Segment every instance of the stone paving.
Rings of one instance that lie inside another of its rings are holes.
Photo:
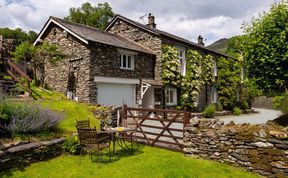
[[[217,117],[215,118],[219,118],[219,119],[224,121],[225,125],[226,124],[230,122],[233,121],[237,124],[247,123],[254,124],[265,124],[268,120],[272,120],[277,118],[282,115],[281,111],[269,109],[252,108],[259,113],[249,114],[242,114],[238,116],[233,116],[235,115]]]

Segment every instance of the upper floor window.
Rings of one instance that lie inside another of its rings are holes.
[[[214,59],[213,64],[213,76],[217,76],[217,61],[218,60]]]
[[[186,53],[185,48],[181,47],[176,47],[178,51],[179,58],[180,64],[180,71],[182,75],[185,75],[186,73],[186,55],[185,55]]]
[[[134,70],[134,65],[135,61],[134,57],[135,59],[135,54],[131,53],[129,53],[121,51],[120,54],[120,67],[121,69]]]

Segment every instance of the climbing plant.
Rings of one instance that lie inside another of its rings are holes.
[[[179,85],[181,82],[180,63],[177,49],[171,46],[165,45],[164,45],[162,49],[162,57],[161,62],[162,66],[162,81],[164,85],[173,87],[178,88],[179,88]]]
[[[174,48],[165,44],[162,51],[162,81],[164,85],[168,85],[177,88],[181,88],[180,100],[180,104],[182,107],[186,107],[190,109],[197,106],[196,98],[200,91],[202,86],[206,83],[211,84],[213,81],[213,58],[211,55],[207,55],[203,56],[194,50],[188,50],[186,56],[186,75],[184,76],[181,75],[180,66],[180,61],[178,55],[178,51]]]

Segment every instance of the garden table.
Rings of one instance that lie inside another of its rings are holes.
[[[118,136],[119,134],[123,134],[127,132],[135,131],[135,129],[133,128],[121,127],[118,127],[114,128],[107,128],[103,131],[100,131],[100,133],[111,133],[112,137],[113,147],[113,154],[116,154],[116,141],[120,147],[124,149],[126,148],[124,147],[128,148],[128,147],[125,142],[124,139],[119,138]],[[125,147],[123,146],[124,144],[125,146]]]

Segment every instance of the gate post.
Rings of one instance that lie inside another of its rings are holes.
[[[125,104],[123,104],[123,109],[122,107],[123,111],[123,115],[122,118],[125,119],[127,119],[127,105]]]

